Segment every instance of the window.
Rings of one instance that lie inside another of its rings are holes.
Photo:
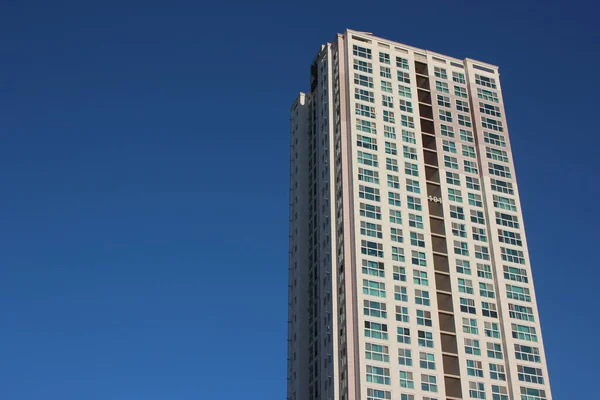
[[[484,332],[487,337],[495,338],[500,339],[500,332],[498,323],[494,323],[485,321],[487,322],[484,322]]]
[[[400,71],[397,71],[397,77],[399,82],[406,83],[410,83],[410,77],[409,73]]]
[[[517,324],[511,324],[512,332],[512,337],[516,339],[537,342],[538,340],[535,327],[533,327]]]
[[[363,294],[368,295],[385,298],[386,293],[385,290],[385,283],[363,279]]]
[[[412,362],[411,351],[410,349],[405,349],[399,348],[398,351],[398,361],[399,365],[412,366]]]
[[[397,147],[395,143],[387,142],[386,140],[385,145],[385,150],[386,154],[397,155]]]
[[[446,172],[446,182],[449,184],[460,186],[460,177],[458,173],[450,172]]]
[[[499,359],[503,359],[502,351],[502,347],[500,344],[494,343],[487,343],[487,356],[490,358]]]
[[[410,98],[411,98],[412,94],[411,93],[411,88],[407,86],[402,85],[398,85],[398,94],[403,97]]]
[[[369,186],[359,185],[359,197],[363,199],[379,202],[380,200],[380,193],[379,189],[370,187]]]
[[[397,281],[401,281],[406,282],[407,280],[406,276],[405,267],[393,266],[393,279]]]
[[[476,152],[474,147],[469,145],[464,145],[463,143],[462,148],[462,155],[468,157],[476,158]]]
[[[433,375],[421,374],[421,388],[423,391],[436,392],[438,391],[436,376]],[[434,369],[436,368],[432,368],[430,369]]]
[[[520,264],[525,264],[525,260],[523,251],[507,248],[501,247],[501,256],[504,261]]]
[[[448,84],[444,82],[439,81],[435,81],[436,90],[445,93],[449,93]]]
[[[413,283],[419,285],[428,286],[428,281],[427,272],[423,271],[420,271],[415,269],[414,271],[413,269]]]
[[[466,260],[457,259],[456,262],[456,269],[458,273],[461,273],[467,275],[471,275],[471,269],[470,262]]]
[[[360,229],[361,235],[369,236],[372,237],[381,238],[383,237],[382,232],[382,227],[381,225],[368,222],[364,221],[360,221]]]
[[[515,354],[516,359],[524,361],[534,362],[537,363],[541,363],[540,353],[539,349],[535,347],[518,344],[514,344]]]
[[[473,143],[474,142],[473,135],[471,131],[463,130],[465,129],[460,129],[460,139],[468,142]]]
[[[488,146],[486,148],[486,157],[493,160],[498,161],[505,162],[509,162],[508,154],[506,151],[493,148],[492,148]]]
[[[414,387],[413,374],[412,372],[404,371],[400,370],[402,371],[399,371],[400,383],[400,387],[405,388],[413,389]]]
[[[470,116],[464,115],[462,114],[458,114],[458,124],[463,126],[470,127],[472,126]]]
[[[360,216],[381,220],[381,208],[378,206],[376,206],[364,203],[360,203]]]
[[[465,350],[466,355],[467,354],[476,355],[481,355],[479,340],[466,338],[464,340]]]
[[[501,229],[498,229],[498,238],[500,242],[504,243],[518,246],[522,246],[522,242],[520,233],[505,230]]]
[[[368,152],[357,151],[358,157],[358,163],[375,167],[378,167],[378,158],[376,154],[366,153]]]
[[[399,170],[398,163],[396,159],[388,158],[386,158],[386,169],[394,172],[398,172]]]
[[[519,381],[538,384],[544,384],[544,380],[542,370],[538,368],[531,367],[519,365],[517,367],[518,373],[518,377]]]
[[[410,175],[417,177],[419,176],[418,169],[418,165],[413,163],[405,162],[405,174]]]
[[[397,342],[400,343],[410,344],[410,332],[409,328],[397,327]]]
[[[362,47],[355,45],[353,45],[353,55],[356,56],[364,58],[371,59],[372,58],[372,54],[370,49]]]
[[[394,112],[385,110],[383,110],[383,120],[386,122],[395,123],[395,119]]]
[[[405,127],[411,128],[415,128],[414,122],[414,118],[410,116],[402,115],[401,116],[401,125]]]
[[[496,84],[495,79],[487,77],[477,74],[475,74],[475,80],[476,84],[487,87],[491,88],[496,89]]]
[[[492,400],[509,400],[508,394],[506,387],[494,385],[492,385]]]
[[[395,128],[391,126],[384,125],[384,136],[387,138],[396,139]]]
[[[462,328],[464,333],[473,334],[477,335],[478,333],[477,320],[472,318],[462,318]]]
[[[403,145],[403,154],[405,158],[413,160],[417,160],[417,151],[416,149],[409,146]]]
[[[452,108],[451,107],[450,99],[448,96],[438,95],[437,96],[437,104],[442,107]]]
[[[469,382],[469,394],[470,398],[479,399],[486,399],[485,394],[484,384],[483,383],[475,382]]]
[[[387,328],[387,324],[375,323],[376,322],[365,321],[364,324],[365,329],[364,330],[364,335],[367,337],[377,339],[387,340],[388,338]]]
[[[362,273],[368,275],[379,277],[383,277],[385,276],[384,269],[384,265],[382,262],[378,262],[366,260],[362,259]]]
[[[472,360],[466,360],[467,368],[467,372],[469,376],[474,376],[483,378],[483,373],[482,364],[480,361]]]
[[[430,306],[430,296],[428,291],[417,289],[415,289],[415,303],[420,305],[429,306]]]
[[[356,73],[354,75],[354,84],[355,84],[369,88],[373,88],[373,78],[369,76]]]
[[[402,243],[403,241],[403,237],[402,230],[397,228],[392,228],[394,227],[390,228],[390,236],[392,241]]]
[[[409,69],[409,64],[407,59],[400,57],[396,57],[396,65],[398,68]]]
[[[387,318],[386,304],[384,303],[366,300],[363,300],[363,315],[368,316],[379,318]]]
[[[408,308],[406,307],[401,306],[397,305],[396,307],[395,305],[396,317],[396,321],[400,322],[409,323],[409,319]],[[402,288],[405,289],[407,288]]]
[[[460,100],[456,100],[456,107],[458,111],[466,112],[466,113],[470,112],[469,103],[466,101]]]
[[[502,115],[499,107],[481,102],[479,102],[479,107],[480,112],[489,115],[496,117],[501,117]]]
[[[464,160],[464,166],[465,172],[477,174],[478,172],[477,163],[472,161]]]
[[[383,92],[392,93],[393,91],[391,82],[381,80],[381,89]]]
[[[400,301],[407,302],[408,300],[407,292],[407,288],[403,286],[399,286],[395,285],[394,288],[394,299],[398,301]],[[404,268],[402,268],[402,276],[405,278],[401,280],[406,282],[406,278],[404,274]]]
[[[393,97],[391,96],[386,95],[382,95],[382,105],[385,107],[393,108],[394,106],[393,101]]]
[[[451,137],[449,138],[454,138],[455,136],[452,126],[444,125],[446,124],[442,124],[440,125],[441,129],[441,135],[444,136]]]
[[[486,260],[490,260],[489,250],[488,247],[484,246],[474,245],[475,251],[475,257],[478,259]]]
[[[390,55],[382,52],[379,52],[379,62],[382,63],[386,64],[390,64]]]
[[[477,207],[482,207],[482,200],[481,195],[473,193],[468,193],[468,201],[469,205]]]
[[[357,135],[357,146],[365,148],[371,150],[377,150],[377,139],[368,137],[367,136]]]
[[[500,364],[491,363],[489,364],[490,374],[490,378],[493,379],[497,380],[506,381],[506,377],[504,365]]]
[[[476,314],[475,304],[474,300],[460,297],[462,298],[458,299],[460,300],[460,308],[461,312],[469,313],[472,314]]]
[[[491,279],[493,278],[491,270],[491,266],[486,264],[479,264],[478,262],[477,267],[477,273],[478,277],[486,279]]]
[[[453,235],[456,236],[465,238],[467,237],[466,232],[465,224],[461,224],[453,222],[452,222],[451,226]]]
[[[393,192],[388,192],[388,204],[399,207],[401,206],[401,196],[399,193]]]
[[[367,133],[376,134],[376,126],[375,122],[368,121],[356,118],[356,129],[363,132]]]
[[[411,214],[409,214],[409,226],[412,227],[416,228],[423,229],[423,217],[419,215]]]
[[[418,345],[422,347],[434,348],[433,347],[433,336],[431,332],[423,331],[418,330]]]
[[[454,142],[444,139],[443,141],[442,139],[443,149],[444,151],[456,154],[456,146]]]
[[[380,77],[388,79],[392,79],[391,70],[389,67],[381,66],[380,67]]]
[[[507,298],[512,299],[528,302],[531,302],[530,292],[528,288],[514,285],[507,284],[506,286]]]
[[[431,314],[429,311],[421,310],[417,309],[416,312],[417,320],[417,324],[420,325],[431,327],[432,325]]]
[[[431,353],[421,352],[419,354],[419,364],[420,368],[427,369],[435,370],[435,359],[434,354]]]
[[[426,255],[424,252],[420,252],[413,250],[411,252],[411,261],[413,265],[423,266],[423,267],[427,266],[426,259]]]
[[[481,303],[482,309],[482,315],[488,317],[493,318],[497,318],[498,316],[496,305],[495,303],[487,302],[483,302]]]
[[[390,222],[393,223],[398,224],[402,224],[401,210],[395,210],[391,209],[390,212]]]
[[[520,228],[520,224],[519,223],[518,218],[519,217],[508,214],[497,212],[495,213],[496,217],[496,223],[500,225],[512,228],[516,228],[516,229]]]
[[[413,111],[413,107],[411,102],[409,101],[404,100],[400,99],[399,102],[399,107],[401,111],[412,113]]]
[[[392,259],[395,261],[405,262],[404,250],[403,249],[398,247],[393,246],[391,247],[392,253]]]
[[[469,256],[468,246],[466,242],[456,241],[454,241],[454,254],[465,256]]]
[[[417,210],[418,211],[422,211],[421,199],[411,196],[407,196],[407,204],[409,209]]]
[[[480,281],[479,286],[480,292],[480,296],[493,299],[495,298],[494,288],[492,284],[486,283],[481,283]]]
[[[368,388],[367,391],[367,400],[390,400],[391,398],[391,393],[392,392],[375,389]]]
[[[481,119],[483,128],[491,129],[495,131],[502,132],[504,131],[503,125],[501,120],[498,120],[487,117],[482,116]]]
[[[398,189],[400,188],[399,177],[391,174],[387,174],[387,186],[394,189]]]
[[[495,191],[512,195],[514,194],[513,186],[511,182],[501,180],[497,179],[491,178],[491,188]]]
[[[402,129],[402,140],[407,143],[416,144],[416,142],[415,133],[407,130]]]
[[[461,203],[463,202],[462,195],[461,191],[457,189],[449,188],[448,189],[448,199],[451,201],[455,201],[459,203]]]
[[[358,115],[373,118],[375,118],[375,108],[370,106],[358,103],[356,103],[355,106],[355,114]]]
[[[517,319],[526,321],[535,322],[535,318],[533,314],[533,310],[532,307],[524,306],[513,304],[509,304],[509,316],[514,319]]]
[[[451,218],[459,219],[460,220],[465,220],[463,207],[455,206],[451,205],[450,208],[450,214]]]
[[[374,104],[375,100],[373,92],[366,90],[358,88],[355,88],[355,99],[370,102]]]
[[[498,95],[494,92],[488,90],[477,88],[477,92],[478,98],[488,101],[499,103]]]
[[[366,365],[367,375],[367,382],[389,385],[391,384],[390,377],[390,372],[389,368],[378,367],[376,366]]]
[[[468,279],[458,278],[458,288],[459,292],[470,294],[474,294],[473,293],[472,281]]]
[[[466,176],[466,184],[467,188],[475,190],[481,190],[481,188],[479,178],[473,177],[468,176],[467,178]]]
[[[443,121],[451,123],[453,122],[452,113],[449,111],[439,109],[439,118],[442,122]]]
[[[484,132],[484,142],[490,144],[499,146],[504,147],[506,147],[506,142],[503,136],[501,135],[489,132]]]
[[[453,80],[454,82],[464,84],[466,83],[465,79],[465,75],[462,73],[456,72],[452,72]]]
[[[414,246],[421,247],[425,247],[424,235],[416,232],[410,232],[410,244]]]
[[[363,240],[361,240],[361,253],[364,254],[371,256],[379,257],[383,257],[383,245],[379,243]]]
[[[373,71],[371,62],[364,61],[362,60],[355,59],[353,60],[354,70],[357,70],[361,72],[372,73]]]
[[[439,78],[446,79],[447,79],[447,74],[446,69],[438,67],[434,67],[434,75]]]
[[[379,172],[364,168],[359,168],[358,177],[359,181],[362,181],[370,183],[379,184]]]
[[[458,169],[458,164],[457,159],[458,158],[445,155],[444,156],[444,163],[445,167],[454,169]]]

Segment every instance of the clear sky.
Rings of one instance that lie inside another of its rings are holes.
[[[555,399],[597,398],[598,270],[600,175],[598,112],[600,41],[596,9],[591,1],[480,1],[344,2],[166,1],[22,1],[0,0],[0,398],[10,400],[160,400],[217,399],[279,400],[285,398],[286,372],[288,138],[288,110],[297,92],[309,89],[309,65],[320,45],[348,27],[459,58],[468,57],[499,65],[523,206],[553,390]]]

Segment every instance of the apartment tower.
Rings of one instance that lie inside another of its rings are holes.
[[[310,92],[299,94],[291,108],[290,211],[288,378],[288,400],[435,400],[449,399],[552,400],[523,221],[497,67],[470,59],[462,60],[379,38],[370,33],[348,30],[320,48],[310,67]]]

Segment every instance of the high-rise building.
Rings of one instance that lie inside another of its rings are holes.
[[[310,67],[310,92],[298,95],[291,108],[290,243],[289,276],[288,400],[431,400],[438,399],[545,400],[552,399],[528,252],[497,67],[470,59],[461,60],[376,37],[369,33],[348,30],[320,48]]]

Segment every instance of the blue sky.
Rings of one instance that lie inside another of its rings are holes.
[[[309,64],[320,45],[348,27],[457,57],[468,57],[499,65],[523,205],[554,398],[597,398],[594,383],[599,347],[590,345],[598,330],[598,312],[594,305],[599,262],[591,250],[597,248],[599,219],[598,94],[599,32],[592,1],[502,2],[369,2],[284,2],[112,1],[7,1],[0,3],[0,318],[0,397],[12,400],[127,400],[235,398],[273,400],[285,397],[288,143],[288,109],[297,92],[308,88]]]

